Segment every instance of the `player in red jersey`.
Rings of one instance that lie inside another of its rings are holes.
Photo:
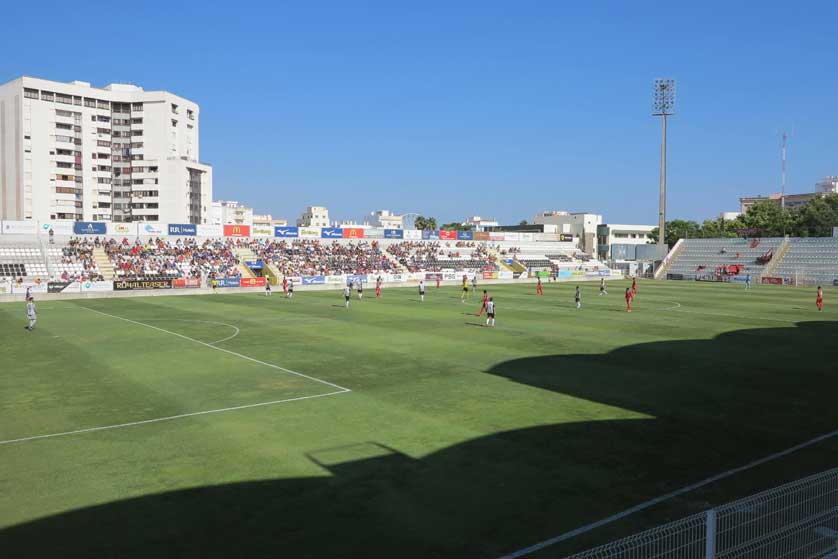
[[[633,296],[636,296],[638,290],[637,289],[637,281],[635,276],[633,279],[631,290]]]
[[[631,313],[631,304],[634,294],[630,288],[626,288],[625,298],[626,300],[627,308],[627,312]]]
[[[288,293],[288,282],[287,277],[283,277],[282,287],[283,289],[283,293],[286,297]]]
[[[382,279],[379,275],[376,280],[376,285],[375,290],[376,294],[376,298],[380,298],[381,296],[381,291]]]
[[[823,311],[823,291],[821,286],[819,286],[817,290],[817,297],[816,304],[819,311]]]
[[[486,309],[489,298],[488,294],[486,290],[483,290],[482,306],[477,316],[482,316],[483,313]]]
[[[436,288],[438,289],[440,288],[441,274],[437,274],[436,277]]]
[[[538,277],[537,284],[537,295],[542,297],[543,293],[543,289],[542,282],[540,277]]]

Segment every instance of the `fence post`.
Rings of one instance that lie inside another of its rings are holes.
[[[717,529],[716,512],[713,508],[706,511],[706,538],[705,559],[715,559],[716,555],[716,527]]]

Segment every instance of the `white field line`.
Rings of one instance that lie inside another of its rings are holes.
[[[254,408],[311,399],[347,393],[351,391],[345,389],[328,393],[257,403],[181,414],[132,422],[87,428],[64,432],[32,436],[0,441],[0,445],[6,445],[36,440],[81,434],[99,431],[123,428],[191,417]]]
[[[235,356],[245,360],[249,361],[297,376],[347,392],[351,390],[342,386],[312,376],[301,373],[247,356],[227,349],[221,348],[185,335],[160,328],[152,325],[96,310],[85,306],[80,307],[92,312],[137,325],[149,328],[190,341],[208,348]]]
[[[681,304],[679,302],[673,301],[669,303],[673,304],[672,306],[663,308],[656,309],[654,310],[663,311],[673,310],[681,308]]]
[[[214,321],[187,319],[154,319],[155,322],[166,321],[170,321],[194,323],[214,324],[228,327],[236,331],[233,334],[224,338],[212,342],[208,342],[209,345],[214,345],[235,338],[240,333],[240,329],[233,325],[226,323]]]
[[[518,550],[503,556],[498,559],[516,559],[528,555],[545,548],[570,539],[619,520],[653,506],[680,496],[734,475],[786,456],[808,447],[813,446],[838,435],[838,429],[805,442],[738,467],[720,473],[666,494],[656,497],[613,515],[533,545]]]

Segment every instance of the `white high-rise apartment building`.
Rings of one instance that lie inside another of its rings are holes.
[[[315,206],[311,206],[306,208],[301,217],[297,219],[297,226],[308,227],[329,227],[330,225],[328,209],[325,207]]]
[[[145,91],[139,86],[115,84],[98,89],[79,81],[64,83],[26,77],[0,85],[0,219],[16,220],[137,221],[202,224],[208,222],[212,196],[212,167],[199,162],[199,106],[193,102],[164,91]]]

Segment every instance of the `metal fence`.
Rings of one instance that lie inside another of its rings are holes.
[[[838,559],[838,468],[706,511],[573,556],[567,559]]]

